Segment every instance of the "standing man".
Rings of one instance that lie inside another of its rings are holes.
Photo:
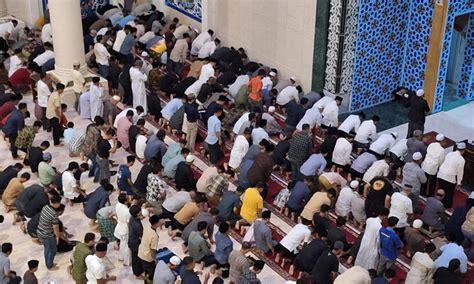
[[[416,95],[410,95],[410,109],[408,115],[409,120],[407,138],[412,137],[415,130],[420,130],[424,133],[424,125],[427,112],[430,112],[430,108],[428,105],[427,101],[423,98],[424,94],[424,89],[420,89],[416,91]]]
[[[18,105],[18,109],[14,109],[9,115],[5,123],[2,128],[3,132],[4,132],[5,136],[9,138],[10,150],[14,159],[23,159],[23,157],[18,156],[18,149],[16,145],[16,141],[19,133],[25,126],[25,116],[28,111],[26,103],[21,103]]]
[[[134,65],[130,70],[130,74],[132,90],[133,98],[132,100],[134,109],[138,106],[142,106],[144,109],[144,115],[148,114],[147,113],[147,100],[145,84],[148,78],[146,74],[141,71],[143,64],[143,60],[137,59]]]
[[[83,93],[85,85],[85,79],[81,72],[79,71],[80,67],[80,63],[76,61],[73,65],[73,70],[71,71],[72,75],[73,83],[73,90],[75,94],[76,98],[76,100],[74,106],[77,113],[80,114],[80,106],[79,99],[81,94]]]
[[[72,257],[72,268],[71,272],[73,280],[80,284],[84,284],[87,282],[86,273],[87,268],[86,265],[85,260],[87,256],[91,255],[95,244],[95,233],[86,233],[84,237],[84,242],[77,244],[74,250]]]
[[[129,229],[128,247],[130,248],[131,254],[131,260],[132,270],[133,274],[137,277],[137,280],[144,280],[144,277],[142,276],[143,270],[141,262],[138,256],[138,252],[143,233],[143,226],[141,221],[144,217],[141,213],[141,207],[137,205],[133,205],[129,208],[129,212],[131,216],[130,221],[128,225]]]
[[[47,104],[46,113],[46,117],[49,121],[49,123],[52,129],[53,140],[55,146],[62,146],[60,143],[60,139],[62,131],[60,124],[60,119],[62,115],[61,104],[61,95],[64,91],[65,85],[61,83],[56,83],[56,91],[52,93],[49,97]]]
[[[213,164],[217,164],[220,159],[221,159],[222,155],[221,147],[222,143],[221,130],[221,122],[219,118],[222,114],[223,109],[219,108],[215,108],[214,115],[209,118],[207,123],[207,127],[208,133],[205,142],[209,156],[210,162]]]
[[[57,195],[50,198],[50,204],[44,206],[42,210],[41,210],[39,222],[37,230],[37,234],[38,238],[44,247],[44,254],[46,267],[51,271],[58,270],[60,267],[54,264],[54,258],[56,254],[57,250],[57,245],[59,241],[60,235],[59,226],[58,209],[61,205],[61,196]]]
[[[265,75],[265,71],[261,68],[258,72],[258,75],[254,77],[250,80],[248,84],[249,100],[252,110],[256,107],[260,107],[261,109],[262,101],[262,88],[263,86],[262,79]]]
[[[87,268],[86,273],[87,283],[105,283],[117,280],[116,279],[116,276],[109,276],[107,273],[106,264],[104,260],[102,260],[106,257],[107,251],[107,244],[103,243],[98,243],[95,248],[95,254],[87,256],[85,259],[86,266]]]
[[[403,244],[399,237],[394,229],[397,225],[399,219],[393,216],[388,218],[388,226],[380,229],[379,233],[380,243],[380,250],[379,248],[380,255],[379,262],[377,268],[377,274],[382,276],[385,270],[391,269],[394,265],[397,257],[398,249],[402,248]]]
[[[90,88],[90,117],[93,121],[97,115],[98,116],[102,117],[103,113],[103,90],[101,86],[100,85],[100,77],[93,77],[92,81],[93,83]]]
[[[427,179],[425,173],[421,167],[421,164],[423,160],[423,155],[419,152],[415,152],[412,156],[412,161],[405,164],[403,168],[403,176],[402,185],[412,185],[412,191],[409,197],[411,198],[413,208],[418,208],[418,201],[420,193],[421,185],[426,183]]]
[[[462,156],[464,152],[466,147],[465,143],[462,142],[457,144],[456,150],[446,155],[444,162],[440,166],[437,177],[440,188],[445,190],[446,195],[443,201],[445,208],[452,208],[452,204],[453,200],[454,192],[456,185],[460,185],[463,178],[465,160]]]
[[[421,166],[425,173],[427,178],[427,182],[423,184],[421,188],[421,195],[430,197],[434,196],[436,185],[436,175],[440,166],[443,162],[445,158],[444,148],[441,145],[441,143],[445,138],[443,134],[436,134],[436,142],[432,143],[428,146],[425,158]]]
[[[184,33],[182,39],[177,40],[172,50],[168,59],[167,68],[169,72],[173,72],[180,76],[181,76],[184,70],[184,64],[186,60],[189,44],[192,41],[188,33]]]
[[[158,236],[156,230],[160,224],[160,218],[156,215],[154,215],[149,218],[150,225],[144,227],[143,231],[143,235],[139,247],[138,252],[138,256],[141,260],[142,266],[145,273],[146,279],[153,280],[155,269],[155,265],[156,253],[158,249]]]
[[[40,79],[37,83],[37,104],[41,107],[42,111],[42,117],[41,119],[43,123],[43,129],[49,131],[50,129],[49,121],[46,117],[46,111],[48,103],[49,96],[51,95],[51,92],[49,87],[46,81],[48,77],[47,73],[43,72],[40,75]]]
[[[102,77],[106,79],[108,78],[109,68],[109,59],[111,55],[110,54],[104,44],[105,44],[106,40],[102,35],[98,35],[96,39],[98,41],[97,42],[94,46],[94,54],[96,58],[96,62],[98,66],[99,72],[99,73]],[[120,30],[117,34],[116,44],[117,42],[118,44]]]
[[[311,153],[313,145],[312,139],[310,135],[310,128],[309,124],[303,124],[302,131],[296,134],[290,141],[290,147],[288,153],[288,160],[290,161],[292,170],[292,180],[296,182],[300,173],[300,168],[303,163],[307,160]]]
[[[185,116],[183,123],[183,130],[186,129],[186,139],[187,141],[186,146],[193,154],[195,147],[195,143],[198,131],[198,122],[196,122],[200,119],[200,115],[198,109],[195,103],[195,95],[191,95],[187,97],[187,102],[184,106]]]

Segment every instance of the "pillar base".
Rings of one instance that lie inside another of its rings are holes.
[[[54,83],[63,83],[66,87],[63,93],[62,98],[62,103],[64,103],[68,106],[67,110],[72,110],[76,99],[75,94],[73,88],[73,82],[69,75],[64,76],[64,72],[59,71],[55,69],[56,70],[49,71],[48,74]],[[84,75],[86,81],[86,85],[85,87],[87,91],[88,91],[92,82],[92,77],[100,77],[100,83],[104,91],[104,92],[108,94],[108,82],[106,79],[86,68],[85,67],[85,72],[80,72],[86,75]]]

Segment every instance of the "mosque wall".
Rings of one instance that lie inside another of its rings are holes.
[[[42,14],[42,0],[7,0],[7,7],[9,15],[12,15],[25,22],[26,25],[30,26],[34,26],[36,21]]]
[[[386,1],[372,0],[362,0],[359,5],[358,26],[356,37],[356,45],[353,74],[351,106],[352,111],[372,106],[392,99],[391,92],[399,86],[403,86],[413,90],[423,88],[426,83],[426,70],[431,37],[435,1],[425,0],[390,0]],[[439,60],[438,70],[434,79],[436,83],[434,94],[433,112],[441,111],[453,28],[454,20],[456,16],[474,11],[474,1],[468,0],[449,0],[447,6],[446,25],[441,40],[442,51]],[[460,85],[464,92],[459,94],[466,99],[474,99],[473,72],[473,50],[466,49]]]
[[[250,59],[278,69],[281,78],[295,76],[307,93],[311,88],[316,10],[316,0],[311,0],[229,0],[225,1],[213,1],[212,10],[209,14],[209,27],[215,30],[217,35],[226,46],[245,47]]]
[[[404,60],[403,53],[407,35],[408,25],[407,21],[409,13],[410,1],[406,0],[392,0],[386,1],[362,0],[359,5],[358,24],[358,28],[356,37],[355,60],[353,74],[351,110],[355,110],[368,107],[392,99],[391,92],[398,87],[401,80],[402,67]]]

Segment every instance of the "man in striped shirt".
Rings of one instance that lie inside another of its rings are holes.
[[[56,254],[57,250],[57,243],[59,240],[59,221],[57,209],[61,206],[61,196],[56,195],[50,198],[50,204],[44,206],[42,210],[41,209],[39,224],[37,230],[37,235],[40,241],[44,245],[44,250],[45,264],[49,270],[57,270],[60,268],[54,264],[54,258]]]

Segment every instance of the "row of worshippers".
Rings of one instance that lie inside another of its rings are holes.
[[[184,258],[179,275],[184,283],[201,283],[194,269],[195,262],[211,268],[211,272],[219,269],[224,277],[230,276],[234,283],[255,279],[264,266],[262,261],[249,259],[244,255],[250,251],[250,244],[244,243],[241,250],[232,250],[233,244],[228,234],[230,227],[225,221],[238,205],[240,193],[227,191],[235,197],[230,201],[219,203],[219,208],[208,208],[205,194],[184,190],[170,194],[169,187],[163,179],[163,168],[156,162],[142,168],[136,182],[140,179],[143,171],[147,171],[146,167],[153,167],[152,172],[145,176],[146,192],[145,198],[132,193],[122,187],[122,178],[116,182],[120,192],[115,205],[110,200],[114,187],[104,179],[94,192],[86,194],[86,189],[81,188],[79,183],[81,170],[77,162],[71,162],[65,172],[56,174],[51,184],[47,185],[44,181],[44,167],[49,167],[50,160],[40,162],[39,171],[41,184],[35,184],[25,188],[21,185],[30,177],[27,173],[11,178],[3,194],[3,201],[11,201],[10,210],[18,210],[16,215],[21,221],[28,220],[25,230],[32,237],[39,240],[44,245],[46,266],[51,270],[57,270],[54,260],[56,253],[73,250],[71,273],[74,281],[115,280],[114,276],[109,275],[110,261],[100,261],[95,258],[105,258],[107,246],[96,246],[95,255],[93,250],[96,237],[92,233],[85,234],[84,244],[69,240],[70,236],[65,230],[60,218],[66,207],[62,202],[62,194],[67,203],[84,203],[84,213],[91,221],[91,226],[97,228],[101,236],[100,243],[117,241],[119,249],[119,259],[126,265],[131,265],[134,274],[140,279],[156,279],[155,283],[167,283],[159,281],[174,281],[177,268],[182,260],[174,256],[167,265],[163,260],[155,261],[158,247],[158,237],[156,232],[166,219],[170,230],[181,230],[181,235],[189,252],[189,257]],[[4,181],[8,172],[13,170],[8,169],[1,173],[0,180]],[[16,164],[14,169],[16,176],[23,166]],[[214,227],[215,223],[220,223],[218,232],[214,235]],[[132,156],[127,158],[127,166],[133,164]],[[216,245],[215,253],[211,251],[211,243]],[[205,274],[204,283],[209,280],[209,274]],[[60,248],[68,244],[67,251]],[[150,216],[148,222],[144,221],[145,216]],[[137,202],[146,202],[138,207]],[[207,251],[201,248],[207,247]]]

